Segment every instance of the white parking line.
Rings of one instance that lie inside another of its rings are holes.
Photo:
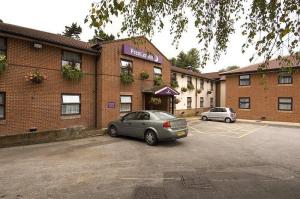
[[[268,126],[267,124],[259,128],[253,130],[248,133],[245,134],[238,137],[238,138],[242,138],[251,134],[255,133],[255,132],[264,128]]]

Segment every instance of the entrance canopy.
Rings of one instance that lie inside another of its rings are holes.
[[[144,90],[143,93],[150,93],[155,95],[170,96],[178,95],[180,94],[179,92],[175,90],[170,87],[166,86],[162,87],[155,87],[148,89]]]

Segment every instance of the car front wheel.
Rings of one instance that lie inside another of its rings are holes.
[[[117,137],[118,135],[117,128],[114,126],[112,126],[110,127],[108,132],[111,137]]]
[[[157,144],[158,142],[157,136],[156,135],[154,131],[150,130],[146,132],[145,135],[145,140],[148,145],[153,146]]]

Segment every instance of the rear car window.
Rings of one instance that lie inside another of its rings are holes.
[[[166,112],[154,112],[153,114],[159,118],[159,119],[164,120],[175,119],[176,117]]]

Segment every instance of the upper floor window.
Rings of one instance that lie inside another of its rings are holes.
[[[6,43],[6,39],[5,38],[1,38],[0,36],[0,55],[3,54],[1,55],[6,55],[6,50],[7,48]]]
[[[0,92],[0,120],[3,119],[5,119],[5,93],[4,92]]]
[[[278,110],[287,111],[292,111],[293,103],[293,99],[290,97],[279,97],[278,100]]]
[[[171,73],[171,81],[177,81],[177,77],[176,73]]]
[[[192,98],[191,97],[187,97],[187,108],[190,109],[192,105]]]
[[[213,82],[211,80],[210,85],[210,90],[213,91]]]
[[[156,78],[157,77],[161,77],[162,75],[162,69],[158,67],[154,67],[154,77]]]
[[[121,74],[122,73],[127,74],[131,74],[133,70],[133,65],[132,61],[125,60],[121,60],[120,67]]]
[[[81,68],[82,58],[80,53],[71,52],[69,51],[63,51],[62,54],[62,66],[67,65],[69,65],[80,70],[81,70]]]
[[[204,87],[204,80],[202,78],[200,81],[200,89],[202,89],[203,91]]]
[[[239,77],[239,85],[242,86],[246,86],[250,85],[251,81],[250,83],[250,75],[242,75],[240,76]]]
[[[280,74],[278,78],[278,84],[292,84],[293,79],[291,74]]]
[[[79,115],[81,111],[81,98],[80,94],[62,94],[62,105],[61,114],[64,115]]]
[[[240,98],[239,99],[239,108],[242,109],[250,109],[250,98],[248,97],[242,97]]]
[[[192,84],[192,78],[193,77],[189,76],[187,78],[187,84]]]

